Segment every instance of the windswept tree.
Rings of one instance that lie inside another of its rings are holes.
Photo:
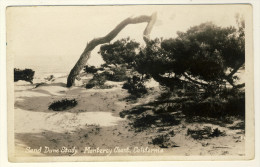
[[[143,23],[147,22],[148,23],[143,33],[143,38],[145,42],[149,41],[150,40],[149,37],[150,33],[155,22],[158,14],[154,13],[150,16],[142,15],[143,16],[134,17],[130,17],[124,20],[120,23],[111,31],[106,36],[98,38],[96,38],[90,41],[87,45],[85,49],[81,55],[79,59],[75,65],[70,72],[70,73],[67,79],[67,87],[71,87],[74,83],[76,78],[82,69],[83,69],[91,55],[91,51],[97,46],[101,44],[108,43],[116,37],[121,30],[125,28],[128,24],[134,24]]]
[[[240,68],[245,64],[245,55],[243,26],[238,29],[231,27],[224,28],[217,26],[210,22],[208,22],[190,28],[187,32],[178,32],[176,38],[161,40],[157,39],[151,42],[139,53],[140,61],[137,69],[151,75],[156,81],[169,87],[172,85],[180,84],[186,81],[208,89],[210,88],[215,89],[220,86],[229,84],[234,88],[242,87],[245,84],[236,84],[235,81],[237,78],[235,75]]]
[[[245,114],[245,97],[244,90],[239,88],[244,87],[246,84],[237,82],[238,78],[236,74],[238,70],[243,68],[245,63],[245,47],[244,26],[243,22],[237,27],[223,27],[217,26],[210,22],[189,28],[186,32],[178,32],[176,38],[150,40],[145,47],[140,50],[139,54],[136,55],[136,69],[139,73],[143,73],[149,75],[162,85],[168,91],[163,91],[156,104],[161,112],[171,112],[179,110],[188,117],[192,117],[197,115],[203,116],[218,117],[228,115],[239,115],[243,117]],[[181,98],[176,98],[176,95]]]

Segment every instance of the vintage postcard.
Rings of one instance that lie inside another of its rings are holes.
[[[6,8],[6,32],[8,104],[8,157],[10,162],[94,161],[123,161],[226,160],[254,160],[254,115],[253,38],[252,6],[245,4],[235,5],[128,5],[98,6],[10,6]]]

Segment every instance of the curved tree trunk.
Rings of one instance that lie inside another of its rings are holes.
[[[149,36],[153,26],[156,20],[157,15],[158,14],[154,13],[150,16],[148,16],[144,15],[132,18],[130,17],[124,20],[119,24],[109,33],[105,36],[100,38],[96,38],[89,42],[81,55],[79,59],[75,65],[70,72],[70,73],[67,79],[67,87],[71,87],[74,83],[76,78],[87,62],[88,59],[90,58],[91,52],[97,45],[107,43],[114,39],[121,30],[129,24],[136,24],[145,22],[149,22],[148,23],[143,33],[143,38],[146,43],[150,40]]]

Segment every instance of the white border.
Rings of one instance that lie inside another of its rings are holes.
[[[260,86],[260,80],[259,76],[260,72],[259,56],[260,32],[260,0],[173,0],[144,0],[140,1],[136,0],[109,0],[87,0],[31,0],[0,0],[0,78],[1,76],[0,83],[0,127],[1,125],[0,133],[0,167],[27,166],[25,167],[36,166],[65,166],[84,166],[88,165],[93,166],[140,166],[144,165],[147,166],[188,166],[192,165],[193,167],[206,166],[226,166],[230,167],[245,166],[260,166],[259,141],[259,114],[260,106],[258,102],[260,93],[259,84]],[[253,5],[254,33],[254,58],[255,66],[254,64],[255,100],[255,119],[256,117],[255,126],[255,139],[256,143],[255,148],[255,159],[250,161],[227,161],[223,162],[219,161],[185,161],[163,162],[98,162],[82,162],[75,164],[75,162],[43,163],[12,163],[8,162],[7,145],[7,114],[6,69],[6,59],[5,55],[6,51],[5,18],[5,10],[6,6],[33,5],[98,5],[129,4],[226,4],[229,3],[245,3]]]

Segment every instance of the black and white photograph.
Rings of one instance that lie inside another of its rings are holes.
[[[227,5],[126,5],[72,6],[10,6],[6,8],[6,45],[8,85],[8,157],[11,162],[61,161],[76,161],[163,160],[248,160],[254,158],[253,59],[252,41],[252,6],[245,4]]]

